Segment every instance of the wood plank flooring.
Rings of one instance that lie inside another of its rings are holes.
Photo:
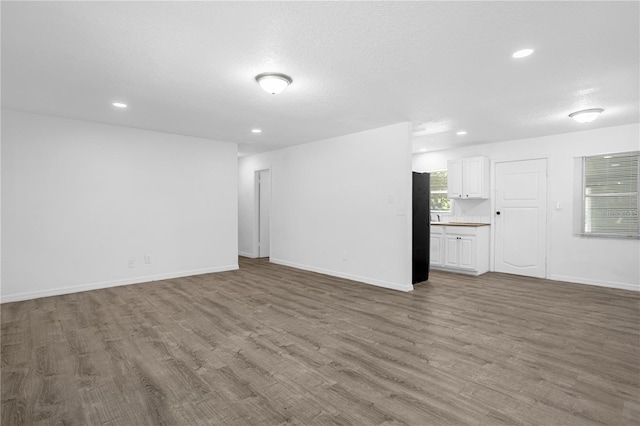
[[[633,292],[490,273],[477,278],[433,271],[429,282],[417,285],[413,292],[403,293],[271,264],[266,261],[240,258],[240,270],[59,296],[2,305],[1,377],[2,425],[270,425],[293,424],[318,425],[636,425],[640,424],[640,294]]]

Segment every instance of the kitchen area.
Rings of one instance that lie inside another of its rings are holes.
[[[480,203],[489,199],[490,189],[490,160],[486,157],[475,157],[447,161],[446,186],[446,194],[451,206],[457,208],[446,214],[440,213],[432,207],[430,235],[430,268],[434,269],[473,275],[480,275],[489,271],[490,249],[490,218],[486,216],[473,216],[473,210]],[[436,188],[438,182],[434,182]]]
[[[637,290],[639,281],[638,256],[638,238],[606,238],[581,235],[584,215],[581,163],[587,157],[606,158],[621,153],[637,151],[638,125],[602,129],[586,130],[542,137],[424,151],[417,147],[412,159],[412,171],[420,173],[429,173],[431,182],[430,269],[477,275],[486,271],[487,259],[489,271],[559,281],[633,290]],[[477,224],[481,226],[464,227],[459,223]]]

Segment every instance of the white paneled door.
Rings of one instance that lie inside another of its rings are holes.
[[[259,226],[259,239],[258,243],[259,253],[258,257],[262,258],[270,256],[270,221],[271,199],[271,187],[270,170],[263,170],[258,172],[259,200],[258,198],[259,206],[258,210],[259,214],[259,218],[258,222]]]
[[[542,159],[496,163],[495,255],[495,271],[542,278],[546,278],[546,266],[547,202],[546,198],[547,184],[547,159]]]

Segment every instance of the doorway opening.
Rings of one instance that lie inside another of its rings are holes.
[[[256,171],[255,174],[256,219],[255,227],[256,231],[254,241],[254,252],[257,258],[270,258],[270,236],[271,188],[271,184],[270,169]]]

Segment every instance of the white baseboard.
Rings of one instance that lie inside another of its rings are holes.
[[[465,275],[478,276],[483,274],[488,271],[483,272],[481,273],[478,271],[465,270],[456,268],[449,268],[438,265],[436,266],[431,265],[430,268],[432,270],[442,271],[447,272],[456,273]]]
[[[411,284],[403,285],[400,284],[387,282],[366,277],[355,275],[345,273],[296,263],[271,257],[270,262],[281,265],[323,274],[346,279],[386,288],[407,292],[413,290],[413,286]]]
[[[574,283],[591,285],[603,287],[621,289],[635,291],[640,291],[640,284],[633,284],[623,283],[608,281],[599,281],[589,280],[582,278],[569,276],[557,275],[550,275],[548,279],[552,280],[570,282]]]
[[[247,252],[241,251],[239,251],[238,254],[240,256],[250,258],[257,258],[257,256],[255,254]]]
[[[113,287],[127,285],[136,284],[197,275],[235,270],[239,269],[238,264],[209,268],[151,275],[130,278],[119,280],[107,281],[87,284],[76,286],[63,287],[52,289],[19,293],[11,295],[2,296],[0,303],[7,303],[32,299],[68,294],[86,291]]]

